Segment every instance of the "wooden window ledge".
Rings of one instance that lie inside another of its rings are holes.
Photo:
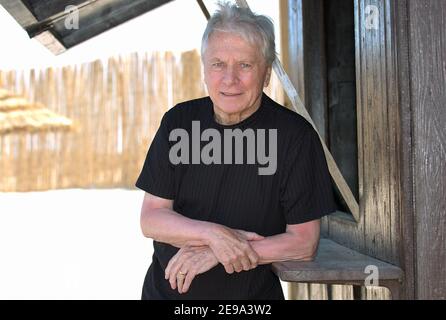
[[[277,262],[272,264],[273,270],[282,281],[291,282],[309,283],[330,284],[353,285],[356,293],[365,283],[366,278],[371,276],[370,271],[366,271],[367,266],[376,266],[378,271],[378,285],[389,289],[393,299],[400,299],[401,283],[403,276],[403,271],[398,267],[393,265],[360,253],[328,239],[321,239],[319,245],[318,252],[314,260],[309,262],[301,261],[293,261]]]

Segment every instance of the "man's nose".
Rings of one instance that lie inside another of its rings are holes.
[[[231,85],[237,83],[238,79],[238,76],[237,71],[234,67],[230,66],[225,69],[223,77],[223,83],[226,85]]]

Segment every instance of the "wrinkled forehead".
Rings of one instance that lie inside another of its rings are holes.
[[[241,34],[231,31],[216,29],[209,37],[204,55],[206,59],[219,58],[219,56],[238,58],[244,60],[248,59],[251,60],[265,60],[262,53],[259,43],[251,39],[247,39]]]

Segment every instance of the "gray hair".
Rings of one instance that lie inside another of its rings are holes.
[[[213,32],[217,31],[221,31],[234,33],[240,36],[251,44],[259,44],[267,64],[267,65],[271,66],[276,57],[274,27],[273,22],[266,16],[253,13],[250,9],[238,7],[237,5],[226,2],[222,2],[218,3],[219,8],[209,20],[206,28],[202,37],[201,52],[203,58],[207,47],[208,41]]]

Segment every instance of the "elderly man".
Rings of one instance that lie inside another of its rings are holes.
[[[268,84],[275,55],[274,30],[269,18],[231,4],[221,4],[219,9],[209,21],[202,40],[202,58],[205,82],[210,96],[181,103],[167,112],[151,145],[136,186],[145,191],[141,214],[141,228],[145,236],[154,239],[154,251],[153,260],[145,278],[142,299],[283,299],[283,294],[278,277],[271,270],[270,263],[292,259],[311,260],[316,251],[319,239],[320,218],[336,210],[329,174],[319,139],[311,125],[299,115],[274,102],[262,92]],[[208,141],[212,148],[191,146],[191,153],[180,155],[172,162],[173,154],[185,152],[175,147],[181,138],[183,144],[191,141],[193,125],[198,122],[202,131],[201,143]],[[277,168],[261,175],[258,169],[263,166],[258,148],[274,158]],[[228,145],[223,138],[228,130],[234,130],[243,136],[242,143]],[[193,161],[194,157],[209,156],[214,161]],[[256,132],[256,149],[247,132]],[[235,160],[226,162],[217,159]]]

